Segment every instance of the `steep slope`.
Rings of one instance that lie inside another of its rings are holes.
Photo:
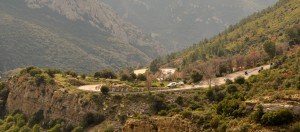
[[[228,26],[237,22],[244,17],[248,16],[248,15],[272,5],[279,0],[150,0],[152,1],[146,0],[104,0],[104,2],[108,4],[119,14],[129,21],[142,28],[142,29],[163,40],[166,47],[172,52],[189,46],[203,38],[212,36],[222,31]]]
[[[150,35],[145,35],[136,27],[124,21],[107,6],[101,2],[93,0],[83,1],[74,0],[70,1],[46,0],[42,1],[20,0],[15,1],[1,1],[0,8],[2,19],[1,23],[1,44],[0,71],[4,71],[19,67],[23,67],[29,65],[35,65],[43,67],[59,67],[65,69],[72,69],[84,72],[89,72],[105,68],[119,68],[131,66],[135,66],[145,64],[155,57],[162,54],[163,50],[158,41],[154,40]]]
[[[261,56],[260,60],[265,59],[271,59],[263,52],[263,45],[266,41],[270,41],[275,43],[277,47],[277,52],[282,52],[279,50],[283,49],[288,48],[289,39],[288,38],[287,30],[300,23],[299,16],[300,18],[300,1],[294,0],[281,0],[273,7],[265,10],[259,13],[256,13],[243,20],[239,23],[235,25],[230,27],[222,33],[208,40],[206,39],[198,43],[187,49],[177,53],[170,55],[162,60],[159,60],[154,63],[160,63],[165,66],[185,66],[210,59],[220,57],[231,57],[238,55],[251,57],[251,53],[255,53],[257,57]]]

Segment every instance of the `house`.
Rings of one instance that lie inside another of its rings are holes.
[[[169,77],[175,74],[176,70],[176,68],[162,68],[160,69],[161,73],[161,78],[165,78],[164,79]]]
[[[144,74],[149,70],[145,68],[146,69],[142,69],[134,70],[134,74],[139,75],[140,74]]]

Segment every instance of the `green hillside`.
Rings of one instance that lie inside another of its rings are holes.
[[[210,39],[206,39],[191,47],[178,53],[174,53],[164,58],[160,58],[153,62],[159,65],[164,66],[179,67],[177,68],[186,67],[189,65],[196,65],[196,63],[206,61],[206,60],[221,57],[233,58],[231,61],[235,58],[242,57],[246,57],[243,59],[247,59],[247,57],[251,57],[251,54],[257,54],[258,60],[256,63],[256,66],[259,62],[263,63],[270,58],[266,54],[263,50],[263,45],[266,41],[270,41],[275,43],[277,48],[277,53],[282,49],[288,48],[290,46],[286,44],[288,44],[290,40],[286,31],[292,28],[300,22],[300,1],[296,0],[281,0],[273,7],[263,10],[262,12],[256,13],[244,19],[237,24],[230,27],[222,33]]]
[[[1,18],[0,23],[0,73],[17,68],[32,65],[43,67],[69,69],[87,73],[93,72],[100,69],[118,69],[133,66],[138,66],[146,64],[161,53],[155,49],[160,49],[159,44],[150,37],[144,34],[133,26],[125,22],[110,10],[104,7],[100,8],[96,11],[82,14],[83,19],[73,20],[61,14],[62,11],[51,9],[45,6],[41,6],[41,8],[29,8],[26,1],[20,0],[14,1],[0,1],[0,14]],[[109,29],[103,26],[103,23],[108,23],[112,25],[123,25],[119,27],[125,29]],[[95,21],[92,16],[101,14],[102,12],[110,14],[104,17],[100,17]],[[69,5],[65,3],[67,5],[61,5],[66,12],[75,5]],[[89,6],[85,2],[81,3],[79,1],[78,6]],[[124,36],[118,36],[114,34],[121,34]],[[101,5],[95,4],[95,8]],[[77,8],[79,13],[82,9]],[[77,13],[76,9],[73,13]],[[124,35],[124,32],[129,33]]]

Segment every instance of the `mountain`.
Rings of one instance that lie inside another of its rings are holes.
[[[43,67],[69,69],[84,72],[90,72],[102,69],[118,69],[124,67],[144,65],[157,56],[164,54],[164,50],[159,42],[153,38],[150,34],[144,34],[140,29],[119,17],[112,9],[101,1],[93,0],[87,0],[83,1],[75,0],[44,0],[40,1],[30,0],[14,0],[14,1],[0,0],[0,55],[0,71],[5,71],[24,66],[33,65]]]
[[[158,59],[153,63],[160,64],[160,66],[170,67],[187,68],[188,66],[195,65],[202,62],[216,58],[220,58],[223,60],[228,60],[223,58],[228,58],[232,62],[237,62],[242,59],[249,61],[242,64],[243,63],[236,63],[236,64],[245,66],[247,67],[252,67],[260,63],[264,63],[273,58],[268,56],[264,49],[264,44],[268,42],[273,43],[276,47],[276,54],[280,55],[283,52],[292,48],[290,41],[291,41],[290,36],[289,30],[293,29],[297,29],[294,27],[300,24],[300,5],[300,1],[296,0],[281,0],[274,6],[252,15],[240,21],[238,24],[231,26],[223,32],[215,36],[210,39],[206,39],[182,51],[169,55],[162,59]],[[252,63],[251,66],[247,63]],[[294,31],[292,30],[292,34]]]
[[[152,34],[152,36],[159,38],[170,53],[185,48],[202,39],[211,37],[227,28],[229,25],[237,23],[241,19],[251,14],[274,4],[279,0],[121,0],[102,0],[113,8],[120,16],[141,28],[144,31]]]

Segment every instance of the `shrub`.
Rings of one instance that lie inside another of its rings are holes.
[[[149,100],[151,105],[151,109],[152,109],[154,113],[157,113],[162,110],[167,110],[168,106],[167,108],[167,105],[162,97],[156,96],[150,96]]]
[[[230,93],[234,93],[238,91],[237,85],[231,84],[229,85],[227,85],[226,88],[227,92]]]
[[[46,76],[42,74],[39,74],[35,75],[35,84],[38,86],[42,85],[40,84],[45,84],[46,82]]]
[[[32,132],[41,132],[41,126],[37,124],[35,124],[32,129]]]
[[[227,123],[223,122],[225,123],[223,123],[220,125],[219,126],[217,129],[218,132],[226,132],[227,127]]]
[[[232,80],[228,79],[226,79],[225,82],[227,84],[232,84],[234,82]]]
[[[168,114],[169,113],[165,110],[162,110],[158,112],[158,115],[163,116],[167,116]]]
[[[270,112],[263,115],[261,119],[261,123],[265,125],[278,125],[285,124],[289,123],[293,121],[293,116],[292,112],[288,109],[284,108],[274,112]]]
[[[102,86],[101,89],[101,93],[105,95],[109,95],[108,94],[110,90],[108,87],[109,86]]]
[[[239,101],[235,100],[236,99],[229,100],[225,99],[227,100],[224,100],[219,103],[218,102],[217,109],[217,113],[220,115],[231,116],[236,117],[241,116],[245,113],[244,112],[245,107],[240,105]]]
[[[300,132],[300,122],[296,122],[298,123],[295,123],[290,127],[289,132]]]
[[[123,124],[126,122],[127,118],[128,118],[126,114],[121,114],[119,117],[119,119],[122,125]]]
[[[241,76],[240,76],[234,79],[235,84],[236,83],[241,85],[245,83],[245,78]]]
[[[300,83],[297,83],[296,86],[297,89],[300,90]]]
[[[76,77],[78,76],[77,72],[69,70],[70,71],[65,71],[64,73],[65,75],[69,75],[75,78]]]
[[[147,79],[145,75],[143,74],[139,74],[137,77],[138,80],[141,81],[146,81]]]
[[[129,76],[126,74],[122,74],[120,80],[123,81],[128,81],[129,80]]]
[[[183,105],[183,97],[182,96],[178,96],[175,101],[175,103],[177,103],[179,105]]]
[[[184,118],[186,118],[190,119],[192,116],[192,112],[189,110],[187,109],[183,111],[180,113]]]
[[[87,75],[86,74],[82,74],[81,77],[83,80],[86,79]]]
[[[254,112],[251,116],[251,119],[258,123],[262,122],[261,121],[262,116],[264,115],[263,108],[260,104],[258,107],[258,110]]]
[[[23,126],[20,130],[19,132],[31,132],[30,128],[27,126]]]
[[[46,69],[45,72],[46,73],[52,78],[56,76],[54,75],[57,74],[61,73],[61,71],[57,69]]]
[[[114,132],[114,127],[110,125],[111,126],[109,126],[103,131],[106,132]]]
[[[89,126],[89,125],[98,124],[99,124],[105,120],[105,116],[101,114],[97,113],[96,114],[90,113],[86,113],[83,118],[81,122],[80,121],[80,125],[84,127],[85,128]]]
[[[61,132],[60,128],[61,130],[61,125],[59,124],[57,124],[49,130],[47,131],[50,132]]]
[[[79,126],[75,128],[70,132],[84,132],[84,131],[83,127]]]
[[[42,110],[41,110],[37,112],[29,119],[28,123],[29,127],[31,127],[36,124],[38,124],[44,119],[43,112]]]
[[[211,119],[210,122],[210,126],[213,128],[217,128],[218,127],[220,122],[219,123],[220,119],[217,117],[215,117]]]
[[[101,70],[103,71],[96,72],[94,75],[95,78],[101,78],[112,79],[116,79],[117,77],[115,73],[109,70]]]
[[[203,76],[204,75],[202,75],[198,72],[197,71],[193,71],[191,75],[192,82],[195,83],[196,83],[202,80]]]
[[[37,75],[42,73],[43,72],[39,69],[35,68],[33,70],[32,68],[29,72],[29,74],[33,77]]]

